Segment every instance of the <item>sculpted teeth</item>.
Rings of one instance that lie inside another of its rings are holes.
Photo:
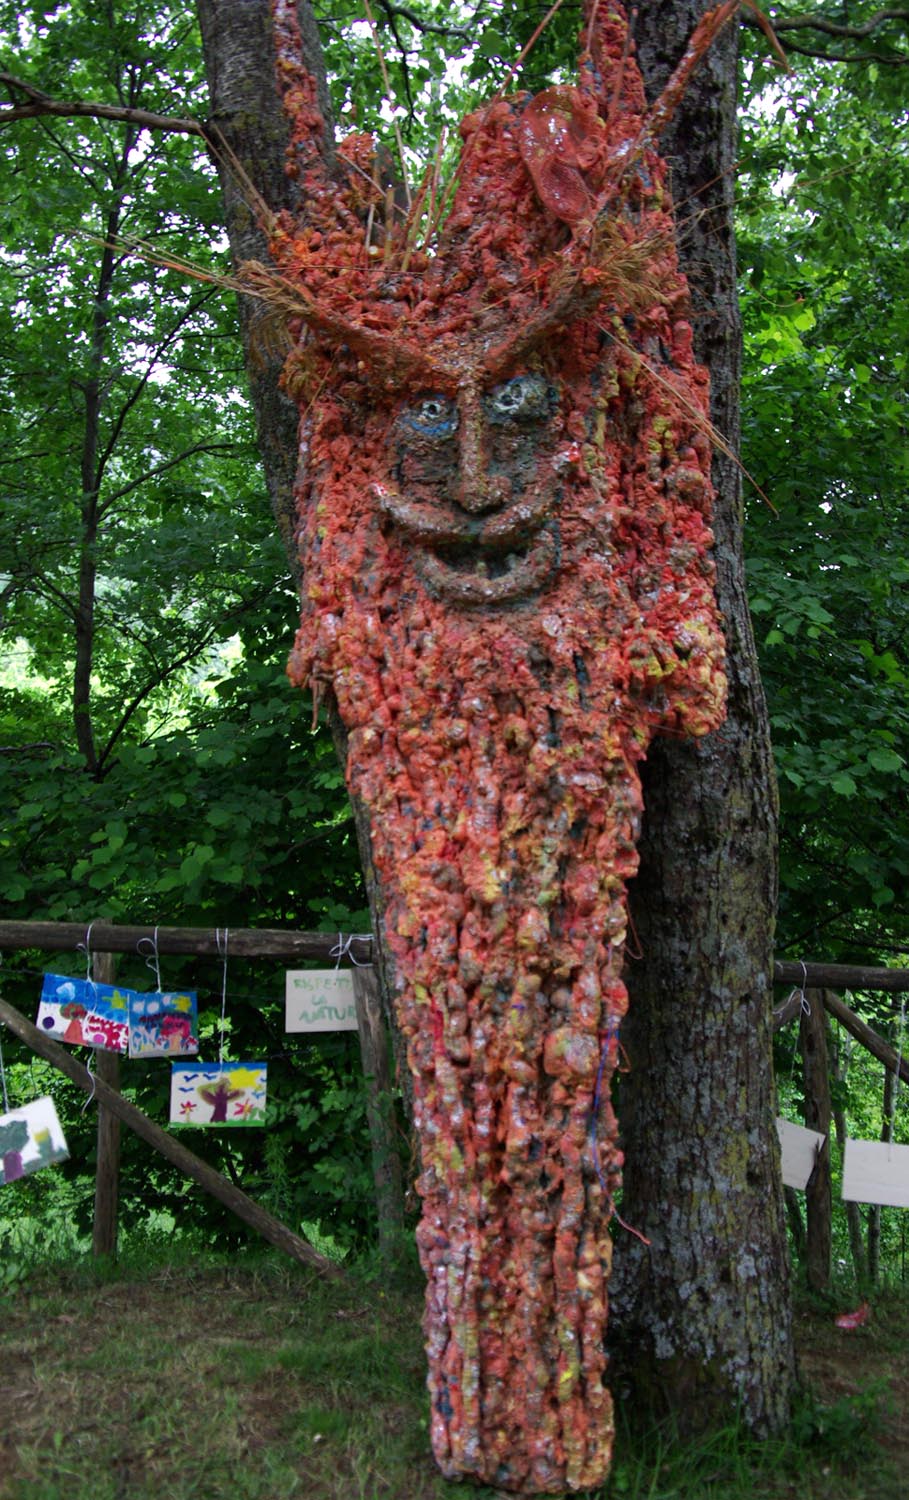
[[[419,573],[427,585],[452,603],[464,605],[506,603],[538,590],[550,575],[556,562],[557,548],[555,536],[548,530],[539,535],[529,553],[521,559],[515,559],[507,571],[496,577],[489,577],[482,562],[470,572],[461,572],[434,553],[422,548],[418,549],[415,559]]]

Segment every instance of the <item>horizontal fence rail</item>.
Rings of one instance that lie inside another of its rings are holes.
[[[373,956],[373,935],[298,931],[289,929],[197,928],[138,926],[94,922],[90,924],[37,921],[0,921],[0,949],[33,948],[45,951],[73,951],[88,946],[91,952],[135,953],[140,943],[157,946],[158,953],[223,957],[226,931],[229,956],[253,958],[267,957],[284,960],[338,959],[340,946],[355,962],[370,963]],[[892,992],[909,991],[909,969],[786,960],[773,963],[774,981],[813,988],[862,989]]]

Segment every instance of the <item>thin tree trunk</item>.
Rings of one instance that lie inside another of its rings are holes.
[[[87,378],[83,384],[84,420],[80,465],[82,530],[80,540],[77,597],[75,612],[75,659],[73,681],[73,710],[76,741],[87,770],[93,775],[99,770],[91,706],[95,635],[95,613],[100,474],[98,464],[101,416],[104,396],[103,368],[106,355],[110,299],[115,267],[115,241],[119,231],[120,207],[118,203],[107,214],[104,225],[104,240],[92,310],[92,338]],[[122,148],[120,170],[125,170],[134,135],[129,128]]]
[[[807,1127],[824,1135],[825,1139],[806,1189],[807,1240],[806,1252],[808,1286],[814,1291],[821,1292],[828,1290],[830,1278],[832,1233],[832,1193],[829,1137],[831,1121],[830,1075],[826,1035],[826,1022],[821,992],[808,990],[808,1008],[801,1011],[800,1040],[804,1071],[804,1122]]]
[[[95,1193],[92,1248],[94,1257],[116,1256],[118,1240],[118,1211],[119,1201],[121,1120],[103,1104],[98,1106]],[[114,1092],[120,1093],[120,1058],[118,1053],[96,1050],[94,1058],[95,1075]],[[96,953],[93,959],[92,977],[100,983],[113,984],[117,960],[109,953]]]
[[[845,1204],[850,1251],[857,1286],[864,1287],[868,1282],[868,1269],[864,1242],[862,1217],[859,1204],[848,1199]],[[839,1093],[835,1090],[832,1096],[832,1114],[835,1134],[840,1153],[844,1150],[847,1133],[844,1110],[838,1101]],[[838,1084],[844,1084],[848,1069],[848,1053],[846,1048],[835,1035],[833,1043],[833,1062],[834,1076]]]
[[[621,1369],[644,1404],[673,1412],[684,1427],[725,1420],[734,1401],[754,1431],[780,1430],[788,1418],[794,1379],[788,1268],[778,1147],[773,1120],[770,1015],[773,929],[776,893],[776,792],[765,707],[745,596],[740,471],[719,452],[714,459],[716,555],[719,599],[726,623],[730,688],[727,723],[703,742],[657,744],[644,774],[645,827],[631,903],[643,956],[626,970],[632,1002],[622,1036],[632,1065],[621,1091],[620,1120],[626,1156],[623,1217],[649,1238],[649,1246],[619,1231],[612,1287],[612,1328]],[[740,350],[732,211],[736,92],[736,31],[729,27],[701,66],[662,148],[671,165],[683,260],[695,302],[695,348],[712,373],[712,422],[737,446]],[[702,0],[662,0],[636,12],[638,53],[650,97],[664,84],[705,6]]]
[[[881,1205],[875,1204],[870,1207],[867,1224],[868,1274],[872,1285],[878,1285],[880,1278]],[[895,1096],[895,1083],[894,1074],[885,1067],[883,1087],[881,1140],[884,1144],[893,1140]]]

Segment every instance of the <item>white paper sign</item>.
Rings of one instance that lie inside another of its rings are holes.
[[[286,972],[286,1032],[317,1032],[358,1029],[351,969],[340,969],[292,971]]]
[[[804,1190],[812,1174],[818,1154],[825,1140],[825,1135],[779,1117],[776,1121],[782,1155],[782,1176],[785,1186]]]
[[[844,1155],[842,1194],[844,1200],[909,1208],[909,1146],[881,1142],[846,1139]]]

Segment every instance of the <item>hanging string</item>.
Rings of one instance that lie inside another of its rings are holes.
[[[807,969],[804,961],[799,960],[802,970],[802,983],[793,988],[780,1010],[779,1014],[787,1008],[794,998],[799,997],[799,1017],[811,1018],[812,1008],[805,992],[807,981]],[[790,1082],[794,1075],[800,1040],[800,1025],[796,1030],[790,1067]]]
[[[371,966],[369,962],[361,963],[356,957],[353,951],[352,944],[357,941],[367,941],[371,938],[371,934],[356,934],[352,933],[345,939],[343,933],[339,931],[337,943],[330,948],[329,956],[336,958],[335,969],[339,969],[342,958],[349,958],[353,965],[359,967],[367,967]]]
[[[216,928],[216,944],[218,953],[222,958],[222,984],[219,1041],[219,1066],[223,1065],[224,1042],[226,1019],[227,966],[229,929],[225,928],[223,934],[223,951],[221,929]]]
[[[86,960],[86,983],[92,983],[92,968],[91,933],[94,925],[94,921],[89,923],[84,940],[76,945],[78,950],[84,952]]]
[[[156,988],[159,993],[163,991],[158,948],[158,934],[159,928],[156,924],[152,938],[141,938],[137,944],[137,952],[144,957],[146,967],[155,972]]]
[[[94,1099],[96,1090],[96,1076],[94,1070],[95,1050],[91,1049],[88,1060],[86,1065],[86,1069],[91,1079],[91,1091],[83,1103],[81,1110],[83,1114]]]

